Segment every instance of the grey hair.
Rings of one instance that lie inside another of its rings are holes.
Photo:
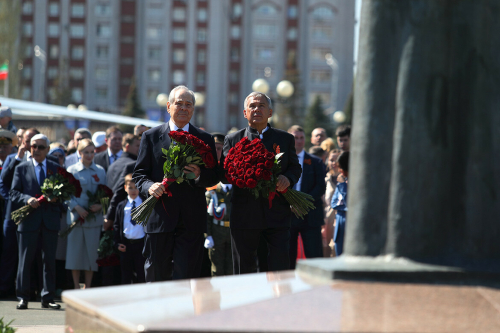
[[[86,134],[90,139],[92,136],[92,134],[89,129],[85,128],[79,128],[75,131],[75,135],[78,134]]]
[[[184,85],[180,85],[172,89],[169,95],[169,102],[171,105],[174,101],[175,97],[175,92],[178,90],[184,89],[185,90],[191,95],[192,99],[193,107],[195,104],[195,96],[194,92],[185,86]]]
[[[45,140],[48,148],[50,145],[50,141],[46,135],[42,134],[36,134],[31,138],[30,143],[32,143],[37,140]]]
[[[267,101],[269,108],[272,109],[272,102],[270,97],[265,94],[260,92],[255,92],[255,91],[251,93],[245,98],[244,105],[244,109],[246,109],[247,105],[247,100],[251,97],[265,97]]]

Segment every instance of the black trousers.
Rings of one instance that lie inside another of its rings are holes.
[[[259,244],[260,237],[262,236],[266,242],[268,247],[268,267],[269,271],[285,270],[289,269],[289,248],[290,232],[288,226],[283,228],[251,229],[231,229],[231,237],[233,257],[233,264],[234,274],[254,273],[257,272],[257,251]]]
[[[290,230],[291,237],[290,238],[290,269],[295,269],[296,264],[298,241],[298,236],[300,232],[300,236],[301,234],[304,249],[304,253],[307,258],[312,258],[323,257],[322,239],[321,230],[321,226],[314,227],[304,226],[297,227],[293,225]]]
[[[134,282],[141,283],[145,283],[145,274],[144,267],[146,259],[143,257],[142,253],[144,246],[144,238],[143,240],[131,243],[128,239],[124,238],[123,244],[126,246],[126,251],[120,253],[121,278],[122,284],[130,284]],[[136,278],[134,278],[134,273],[136,274]]]
[[[199,232],[189,232],[181,221],[180,221],[173,232],[155,233],[147,233],[145,237],[145,242],[143,252],[143,256],[147,259],[144,266],[146,282],[150,282],[172,280],[197,278],[200,277],[203,254],[204,234]]]

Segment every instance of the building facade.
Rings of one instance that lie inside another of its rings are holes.
[[[23,0],[19,51],[22,56],[22,99],[62,104],[69,100],[76,104],[84,104],[91,110],[120,113],[124,106],[131,84],[135,81],[142,107],[147,110],[160,109],[155,100],[159,93],[168,93],[176,85],[183,84],[204,95],[204,103],[196,107],[194,123],[211,131],[226,131],[232,127],[242,127],[245,123],[242,113],[244,99],[252,89],[252,82],[261,77],[269,83],[271,97],[279,100],[275,89],[279,82],[294,73],[295,92],[301,99],[293,99],[300,113],[304,111],[318,93],[331,111],[341,110],[352,88],[355,1],[346,0],[93,0]],[[329,66],[325,59],[325,54],[331,54],[334,60]],[[33,52],[37,44],[41,52]]]

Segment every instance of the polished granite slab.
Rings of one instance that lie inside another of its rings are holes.
[[[63,300],[66,304],[66,316],[67,332],[297,332],[440,332],[500,332],[500,289],[475,286],[456,286],[421,284],[408,284],[317,280],[294,271],[276,273],[264,273],[235,276],[78,290],[64,292]]]

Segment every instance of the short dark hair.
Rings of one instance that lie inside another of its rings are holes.
[[[123,132],[116,126],[112,126],[108,128],[107,127],[106,134],[106,138],[108,138],[112,135],[111,134],[115,132],[119,132],[123,134]]]
[[[322,159],[325,153],[325,149],[324,151],[320,146],[312,146],[311,148],[310,146],[308,153],[318,157]]]
[[[27,128],[24,133],[29,132],[33,132],[36,134],[34,135],[39,134],[41,133],[36,129],[38,128],[32,127],[31,128]]]
[[[347,136],[350,137],[351,127],[352,126],[346,125],[341,125],[343,126],[339,126],[336,131],[336,136],[339,137]]]
[[[304,129],[300,126],[298,125],[294,125],[290,127],[287,132],[290,133],[297,132],[301,132],[305,133]]]
[[[131,173],[129,174],[127,174],[124,179],[125,179],[125,186],[127,186],[129,184],[133,182],[135,184],[134,180],[133,179],[133,174]]]
[[[140,140],[140,138],[139,137],[135,135],[130,133],[127,133],[123,136],[122,141],[122,147],[125,148],[127,144],[131,145],[135,140]]]
[[[344,171],[348,171],[349,165],[349,151],[345,151],[341,153],[337,159],[337,162],[341,170],[342,169]]]

